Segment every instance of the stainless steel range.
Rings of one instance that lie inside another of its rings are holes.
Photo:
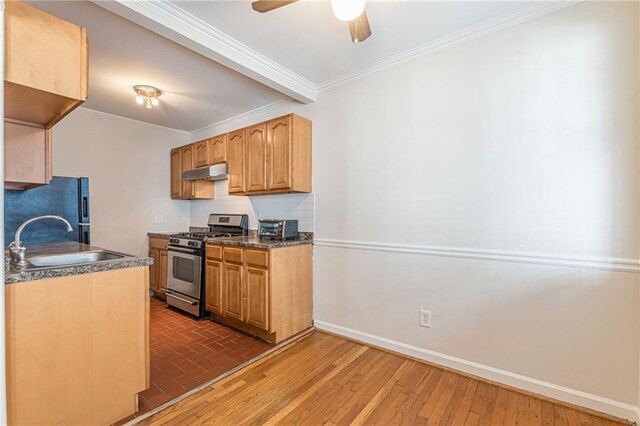
[[[204,275],[206,239],[248,235],[248,216],[241,214],[229,214],[225,215],[211,214],[208,221],[208,228],[201,230],[193,228],[188,232],[171,235],[169,239],[168,250],[169,254],[168,263],[168,275],[166,296],[168,304],[200,318],[205,317],[205,294]]]

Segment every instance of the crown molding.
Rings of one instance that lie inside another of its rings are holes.
[[[248,77],[304,103],[314,102],[317,95],[316,85],[252,49],[168,1],[136,0],[117,0],[109,1],[91,0],[97,5],[167,38]]]
[[[185,136],[190,136],[191,133],[187,131],[176,129],[155,124],[126,117],[121,116],[101,111],[90,109],[86,107],[78,107],[77,110],[101,116],[124,121],[130,122],[134,124],[147,126],[162,130],[169,131]]]
[[[260,111],[285,103],[292,101],[287,98],[283,98],[265,105],[261,106],[240,114],[231,117],[211,124],[195,130],[190,132],[192,139],[194,142],[200,138],[199,134],[206,133],[214,129],[217,127],[241,118],[247,116],[251,115]],[[209,137],[214,136],[213,132]]]
[[[314,102],[319,95],[337,88],[446,50],[558,11],[580,3],[586,0],[566,0],[549,4],[534,4],[480,23],[367,66],[320,83],[315,84],[275,62],[166,0],[114,0],[110,1],[90,0],[97,5],[167,38],[231,69],[268,86],[302,103]],[[284,102],[280,100],[193,131],[188,133],[193,135]]]
[[[402,65],[469,42],[555,12],[580,3],[585,0],[565,0],[560,2],[542,6],[536,4],[507,13],[432,41],[370,65],[325,81],[316,86],[319,94]]]

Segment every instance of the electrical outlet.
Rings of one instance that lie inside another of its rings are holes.
[[[419,322],[420,326],[430,328],[432,327],[431,312],[427,310],[420,309],[419,312]]]
[[[156,215],[155,218],[155,222],[156,224],[160,224],[164,223],[164,217],[160,215]]]

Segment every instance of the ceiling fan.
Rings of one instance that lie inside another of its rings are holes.
[[[372,34],[365,9],[365,0],[331,0],[331,5],[335,16],[340,20],[348,22],[351,38],[354,43],[359,43],[366,40]],[[261,13],[265,13],[296,2],[300,0],[257,0],[252,2],[252,9]]]

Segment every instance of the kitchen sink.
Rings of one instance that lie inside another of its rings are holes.
[[[80,252],[35,256],[27,258],[30,267],[35,268],[55,267],[88,264],[104,261],[130,257],[132,256],[108,251],[91,251],[89,252]]]

